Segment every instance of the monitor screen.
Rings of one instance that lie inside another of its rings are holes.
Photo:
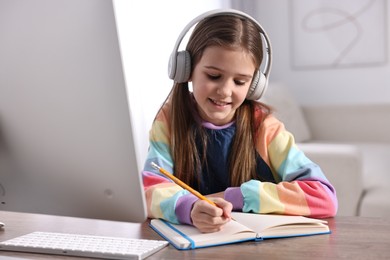
[[[5,0],[0,2],[0,34],[2,39],[0,45],[0,210],[48,214],[133,222],[143,222],[146,218],[146,210],[142,182],[135,152],[133,129],[121,59],[112,1],[102,0],[76,1],[42,1]]]

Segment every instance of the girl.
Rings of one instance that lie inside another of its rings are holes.
[[[150,145],[147,159],[142,173],[145,189],[149,217],[166,219],[171,222],[193,225],[203,232],[212,232],[220,230],[230,219],[231,210],[244,212],[301,215],[322,218],[334,216],[337,210],[337,200],[335,190],[318,166],[307,158],[296,146],[293,137],[273,115],[271,109],[263,103],[248,98],[251,86],[263,60],[262,41],[259,25],[250,17],[234,12],[222,12],[216,15],[207,16],[196,24],[186,48],[190,59],[188,80],[181,83],[175,82],[171,92],[157,114],[150,132]],[[163,176],[151,166],[151,162],[158,164],[186,183],[214,201],[218,207],[201,200]],[[192,82],[192,92],[189,88],[188,82]]]

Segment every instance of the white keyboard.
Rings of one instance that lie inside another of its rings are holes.
[[[0,242],[0,250],[23,252],[28,252],[48,254],[63,255],[86,257],[110,259],[143,259],[158,251],[168,245],[168,241],[158,240],[137,239],[87,235],[61,233],[45,232],[34,232],[29,234],[17,237],[6,241]]]

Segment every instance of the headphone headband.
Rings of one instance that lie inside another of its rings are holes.
[[[179,83],[188,81],[188,79],[190,72],[190,60],[189,53],[183,53],[178,52],[181,43],[188,31],[195,25],[206,18],[224,15],[230,15],[248,19],[256,25],[260,33],[265,44],[266,55],[264,71],[262,72],[258,68],[258,78],[253,79],[255,85],[250,89],[251,93],[256,92],[253,97],[249,97],[249,99],[259,99],[265,91],[267,85],[272,63],[272,47],[268,35],[259,23],[254,18],[243,12],[233,9],[216,9],[204,13],[196,17],[186,25],[180,34],[174,46],[174,48],[169,61],[168,71],[169,77]],[[261,90],[257,88],[258,83],[262,85]],[[177,65],[181,62],[180,67]]]

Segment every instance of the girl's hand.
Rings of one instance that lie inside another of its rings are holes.
[[[221,230],[225,224],[231,220],[232,204],[229,202],[221,198],[211,198],[211,200],[215,202],[218,207],[212,205],[206,201],[202,200],[198,200],[194,205],[191,214],[192,221],[194,226],[198,228],[201,232],[206,233],[215,232]]]

